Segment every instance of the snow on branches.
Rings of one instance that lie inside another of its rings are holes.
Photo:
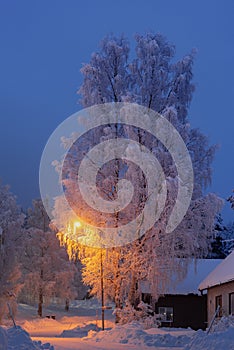
[[[146,279],[150,282],[152,294],[155,298],[165,290],[166,284],[170,283],[171,273],[178,272],[178,279],[186,269],[185,263],[178,263],[178,258],[200,257],[206,255],[213,226],[215,216],[222,206],[222,201],[213,194],[204,195],[204,190],[211,181],[211,165],[215,151],[215,146],[210,146],[207,137],[198,130],[190,127],[188,119],[188,111],[194,89],[192,68],[194,59],[194,51],[175,63],[175,48],[160,34],[147,33],[146,35],[136,35],[135,57],[129,55],[130,47],[128,40],[123,37],[108,36],[102,42],[99,52],[93,53],[90,62],[84,65],[81,70],[84,78],[83,83],[78,92],[81,97],[80,101],[84,107],[110,102],[135,102],[162,114],[177,129],[184,141],[192,159],[194,175],[194,190],[190,206],[186,215],[180,225],[172,232],[166,235],[166,224],[175,202],[180,181],[173,159],[160,141],[156,139],[152,140],[144,130],[117,125],[107,125],[103,130],[99,128],[86,137],[86,143],[91,140],[97,143],[115,137],[131,139],[147,146],[160,163],[166,176],[167,198],[163,213],[152,229],[139,239],[123,247],[105,249],[105,243],[102,250],[104,281],[106,294],[115,301],[117,308],[122,308],[126,298],[134,308],[139,304],[141,293],[139,281]],[[125,219],[137,215],[146,196],[147,184],[144,174],[127,162],[117,159],[103,166],[97,177],[98,191],[105,200],[115,200],[119,181],[125,176],[130,180],[136,193],[135,201],[125,214]],[[75,257],[81,248],[75,237],[65,233],[73,224],[72,212],[61,199],[57,198],[55,202],[54,215],[54,223],[63,221],[64,232],[60,234],[60,239],[67,247],[70,256]],[[80,256],[83,264],[83,275],[85,283],[91,285],[93,294],[100,295],[100,284],[98,278],[100,271],[100,250],[86,248]],[[80,143],[78,152],[83,153],[89,149],[87,145]],[[72,141],[72,134],[70,138],[62,140],[65,149]],[[77,167],[72,168],[72,162],[67,162],[68,172],[74,172]],[[92,213],[86,210],[90,221],[97,220]],[[120,211],[115,217],[117,226],[121,216]],[[57,169],[61,169],[61,164],[56,162]]]
[[[2,317],[7,313],[7,303],[11,304],[13,312],[16,310],[16,297],[21,287],[20,278],[21,274],[18,262],[19,250],[19,240],[22,233],[22,228],[24,217],[16,203],[16,199],[9,190],[9,186],[4,186],[0,183],[0,324]]]

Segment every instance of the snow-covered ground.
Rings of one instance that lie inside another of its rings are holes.
[[[105,350],[109,349],[118,350],[124,349],[147,350],[151,349],[166,350],[234,350],[234,325],[226,320],[216,327],[215,331],[207,336],[207,332],[199,331],[196,332],[190,329],[155,328],[145,329],[141,324],[136,322],[123,326],[115,326],[114,321],[114,317],[111,310],[106,310],[105,331],[100,331],[101,322],[100,321],[100,306],[95,300],[79,301],[72,305],[71,309],[68,313],[62,310],[61,306],[54,306],[44,310],[44,315],[54,315],[56,319],[43,318],[41,319],[36,316],[36,308],[25,305],[20,305],[18,314],[16,318],[17,328],[10,326],[10,321],[7,321],[5,326],[0,327],[0,350],[29,350],[33,349],[66,350],[72,349],[87,350]]]

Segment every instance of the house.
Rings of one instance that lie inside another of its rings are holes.
[[[199,289],[202,293],[207,292],[207,303],[208,323],[209,325],[214,316],[218,306],[220,306],[219,312],[216,316],[218,317],[230,315],[234,315],[234,251],[229,255],[212,271],[207,276],[199,285]]]
[[[181,281],[176,283],[174,278],[162,296],[154,303],[149,290],[149,283],[145,281],[140,282],[140,287],[142,294],[142,300],[147,303],[151,304],[156,314],[162,315],[161,320],[161,325],[171,327],[181,327],[185,328],[190,327],[195,330],[200,329],[205,329],[207,326],[207,296],[205,293],[201,294],[198,289],[198,287],[201,282],[222,260],[218,259],[198,259],[196,262],[192,261],[188,267],[187,276]]]

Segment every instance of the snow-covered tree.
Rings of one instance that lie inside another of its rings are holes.
[[[72,284],[75,271],[75,266],[69,260],[66,250],[60,246],[56,234],[49,229],[49,219],[40,200],[35,200],[33,203],[33,208],[28,210],[27,223],[27,229],[22,239],[21,244],[23,248],[21,259],[24,286],[23,286],[20,297],[25,301],[31,303],[38,302],[38,315],[42,316],[43,303],[47,303],[54,297],[62,298],[64,302],[73,298],[76,296],[75,290]]]
[[[234,194],[233,195],[231,195],[227,200],[231,203],[231,207],[234,211]],[[234,192],[234,191],[233,189],[233,194]]]
[[[186,219],[190,221],[190,232],[192,227],[197,232],[197,221],[201,222],[200,226],[207,225],[203,231],[203,238],[205,231],[211,231],[213,218],[221,202],[214,196],[203,196],[203,190],[211,182],[211,164],[215,150],[215,146],[209,146],[207,137],[198,130],[190,128],[188,121],[188,110],[194,88],[192,81],[192,69],[194,57],[194,52],[185,56],[180,60],[174,63],[175,48],[160,34],[149,33],[145,35],[136,35],[136,58],[129,60],[129,42],[123,37],[108,36],[102,41],[100,51],[92,55],[91,61],[81,69],[84,76],[84,81],[79,91],[81,95],[81,102],[85,108],[96,103],[128,101],[135,102],[159,112],[171,122],[179,132],[188,148],[192,159],[195,178],[193,200]],[[168,205],[170,211],[177,187],[177,177],[176,170],[169,153],[158,140],[147,141],[148,135],[143,131],[126,128],[118,130],[119,136],[134,139],[147,145],[162,165],[167,177],[169,195]],[[134,178],[137,190],[141,191],[142,187]],[[112,138],[112,128],[105,138]],[[204,215],[205,206],[208,214],[204,219],[200,220]],[[133,177],[135,172],[129,167],[129,171]],[[118,183],[118,179],[115,179],[112,172],[113,182]],[[199,219],[192,223],[195,216]],[[204,246],[207,244],[205,239]]]
[[[32,227],[40,229],[44,231],[45,232],[50,230],[50,219],[47,213],[41,200],[42,199],[34,199],[33,202],[33,207],[28,209],[28,212],[26,218],[26,227],[28,228]]]
[[[9,186],[4,186],[0,183],[0,324],[2,318],[8,310],[7,303],[9,303],[14,313],[16,309],[16,301],[17,295],[21,287],[20,278],[20,267],[18,261],[18,253],[19,243],[22,232],[22,228],[24,217],[16,203],[16,199],[9,190]]]
[[[231,253],[234,248],[234,224],[233,222],[225,225],[222,218],[220,214],[219,214],[216,219],[211,239],[211,249],[208,255],[209,258],[221,259],[226,257],[227,255]]]
[[[105,279],[105,291],[111,290],[117,307],[122,306],[126,298],[132,305],[136,305],[140,296],[139,281],[143,279],[149,279],[152,294],[156,297],[164,291],[173,271],[182,276],[185,269],[184,263],[177,258],[204,256],[208,248],[208,242],[213,226],[215,216],[223,203],[213,194],[204,195],[204,190],[211,180],[211,165],[215,151],[215,147],[209,145],[207,137],[198,130],[190,127],[188,120],[188,111],[194,89],[192,69],[194,58],[194,51],[175,63],[175,48],[161,34],[136,35],[136,56],[131,60],[129,55],[130,47],[128,41],[123,37],[108,36],[102,41],[100,51],[92,54],[90,63],[84,65],[81,71],[84,77],[84,81],[78,92],[81,96],[81,102],[84,107],[110,102],[135,102],[162,114],[178,131],[182,137],[189,151],[193,163],[194,177],[194,189],[190,207],[183,221],[173,232],[166,234],[167,220],[175,203],[178,187],[179,177],[171,156],[159,140],[153,140],[144,130],[112,124],[91,132],[86,137],[86,142],[90,139],[91,145],[78,144],[84,154],[92,145],[102,141],[120,137],[134,140],[148,147],[153,155],[158,159],[166,176],[167,190],[167,199],[163,213],[153,228],[138,240],[122,248],[105,249],[104,272],[111,277]],[[143,174],[130,164],[116,159],[104,166],[96,179],[100,193],[103,198],[111,200],[115,199],[118,187],[118,182],[123,175],[130,179],[136,193],[135,200],[130,209],[125,212],[125,217],[121,216],[121,212],[117,212],[115,216],[116,223],[138,213],[141,208],[140,204],[144,201],[145,191],[147,184]],[[94,272],[100,261],[100,252],[91,252],[90,256],[87,251],[87,258],[84,262],[83,272],[85,280],[93,286],[93,293],[100,294],[100,284],[94,283],[96,276]],[[62,239],[68,247],[70,253],[80,248],[72,238],[65,235]],[[68,157],[62,168],[67,167],[68,175],[77,170],[77,164]],[[71,186],[70,193],[74,193],[72,189],[73,183],[67,177],[62,180],[65,187]],[[97,222],[97,217],[86,209],[86,213],[90,221]],[[72,144],[72,135],[70,139],[63,140],[66,149]],[[55,206],[55,214],[61,217]],[[115,263],[111,263],[113,255]],[[77,157],[76,162],[81,160]]]
[[[24,255],[22,258],[22,264],[24,276],[24,286],[21,293],[21,298],[24,298],[26,302],[32,303],[37,302],[38,304],[38,315],[42,317],[42,311],[43,303],[47,304],[53,297],[57,296],[64,299],[73,297],[70,287],[74,272],[72,270],[65,251],[59,246],[58,241],[55,234],[51,232],[45,232],[36,228],[27,229],[24,240]]]

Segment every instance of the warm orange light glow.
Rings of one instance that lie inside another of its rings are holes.
[[[81,223],[79,221],[75,221],[77,222],[74,222],[74,228],[78,228],[81,227]]]
[[[77,235],[76,234],[78,233],[77,229],[81,228],[82,225],[80,221],[75,221],[73,224],[73,234]]]

